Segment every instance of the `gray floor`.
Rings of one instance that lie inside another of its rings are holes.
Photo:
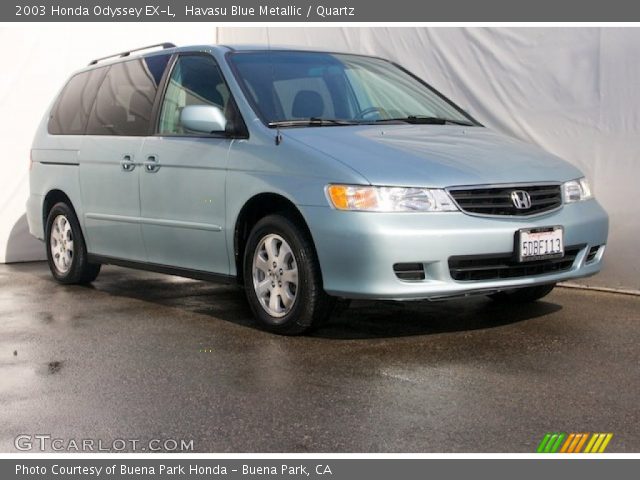
[[[63,287],[51,281],[45,263],[0,266],[0,452],[14,451],[14,437],[19,434],[48,434],[65,439],[102,439],[108,446],[113,439],[192,439],[196,451],[213,452],[476,452],[533,452],[546,431],[585,432],[614,432],[609,452],[640,452],[640,297],[557,288],[545,301],[523,308],[503,308],[481,297],[437,303],[392,303],[358,302],[313,337],[285,338],[255,330],[240,289],[107,266],[93,287]]]

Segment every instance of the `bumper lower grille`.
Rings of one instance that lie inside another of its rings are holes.
[[[595,259],[598,252],[600,248],[600,246],[592,246],[589,251],[586,258],[585,263],[589,263],[593,261]]]
[[[513,253],[490,255],[462,256],[454,256],[449,258],[449,266],[451,277],[457,281],[468,281],[489,280],[524,277],[560,272],[568,270],[572,267],[577,256],[584,245],[565,247],[565,257],[520,263],[514,257]]]
[[[449,192],[461,210],[469,213],[485,215],[500,215],[523,216],[538,214],[559,208],[562,204],[561,185],[548,185],[536,185],[520,186],[516,185],[492,187],[477,187],[465,189],[450,189]],[[512,196],[513,191],[527,193],[531,205],[527,208],[516,208]]]
[[[423,280],[426,278],[423,264],[419,263],[398,263],[393,266],[395,275],[401,280],[408,281],[418,281]]]

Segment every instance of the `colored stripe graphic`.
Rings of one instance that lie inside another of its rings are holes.
[[[584,453],[591,453],[591,450],[595,444],[599,436],[599,434],[593,434],[586,447]]]
[[[558,434],[556,433],[552,433],[550,437],[545,448],[544,453],[552,453],[551,450],[558,436]]]
[[[613,433],[572,433],[568,434],[559,432],[550,432],[545,435],[537,448],[537,453],[603,453],[613,437]],[[583,448],[586,442],[586,448]]]
[[[537,453],[543,453],[546,446],[552,434],[551,433],[547,433],[543,438],[539,445],[537,449]]]
[[[585,449],[584,453],[603,453],[614,434],[610,433],[594,433],[587,446]]]
[[[574,453],[577,446],[579,442],[583,440],[583,434],[574,434],[574,439],[568,449],[567,453]]]
[[[560,447],[566,435],[565,433],[547,433],[542,440],[539,445],[537,449],[537,453],[556,453]]]
[[[566,451],[560,453],[578,453],[584,443],[588,437],[588,434],[578,433],[571,434],[573,438],[570,444],[565,445],[567,446]]]
[[[581,450],[586,441],[589,435],[588,433],[582,433],[581,435],[581,439],[575,449],[573,453],[580,453]]]
[[[598,453],[604,453],[605,450],[611,440],[613,436],[613,434],[611,433],[607,433],[605,439],[602,444]]]
[[[560,451],[560,453],[567,453],[569,446],[573,441],[576,435],[577,434],[571,433],[567,438]]]
[[[560,447],[562,443],[562,442],[566,436],[566,434],[564,433],[560,433],[557,438],[556,442],[555,443],[552,447],[550,451],[550,453],[556,453]]]

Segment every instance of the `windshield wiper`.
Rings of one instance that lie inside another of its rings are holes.
[[[411,116],[386,119],[381,119],[375,120],[371,123],[403,122],[411,124],[421,124],[442,125],[451,124],[467,126],[473,126],[474,124],[468,121],[437,117],[428,116],[409,115]]]
[[[335,126],[356,125],[362,123],[348,120],[330,119],[312,117],[307,119],[285,120],[281,121],[269,122],[267,126],[272,127],[317,126]]]
[[[389,123],[396,123],[401,122],[413,124],[427,124],[438,125],[453,124],[467,126],[473,126],[474,124],[468,121],[429,116],[421,116],[411,115],[406,117],[372,120],[373,121],[351,120],[329,119],[325,118],[313,117],[306,119],[302,119],[275,121],[267,123],[269,127],[323,126],[335,126],[358,125]]]

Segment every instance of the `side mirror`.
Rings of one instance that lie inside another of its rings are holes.
[[[219,107],[211,105],[190,105],[184,107],[180,114],[180,122],[183,127],[192,131],[209,134],[216,132],[224,132],[226,127],[226,120],[222,111]]]

